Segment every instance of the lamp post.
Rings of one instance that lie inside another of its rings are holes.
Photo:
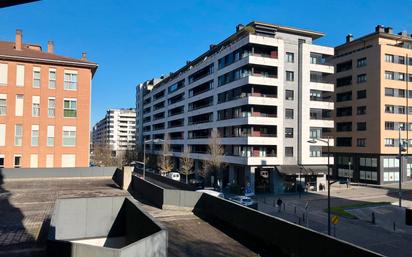
[[[402,152],[405,152],[406,150],[405,145],[404,147],[404,142],[401,138],[401,131],[403,127],[403,126],[401,123],[399,126],[399,139],[398,137],[399,143],[399,181],[399,207],[402,207],[402,168],[403,164],[402,157]]]
[[[317,141],[327,143],[327,161],[328,171],[327,175],[328,193],[328,235],[331,235],[331,208],[330,189],[330,184],[331,186],[330,179],[330,175],[331,177],[330,170],[330,138],[328,135],[327,140],[326,140],[319,138],[314,138],[306,142],[313,144],[317,143]]]

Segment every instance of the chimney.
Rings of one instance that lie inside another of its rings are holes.
[[[346,43],[348,43],[352,41],[353,41],[353,35],[352,34],[348,34],[346,37]]]
[[[236,32],[237,32],[244,28],[244,25],[242,24],[238,24],[236,27]]]
[[[385,33],[392,34],[393,34],[393,28],[391,27],[386,27],[385,29]]]
[[[385,32],[385,29],[383,25],[377,25],[375,28],[375,32]]]
[[[22,50],[22,30],[20,29],[16,29],[16,36],[15,49],[18,50]]]
[[[84,52],[82,54],[81,60],[86,61],[87,59],[87,54],[88,53]]]
[[[52,41],[48,41],[47,50],[47,52],[53,54],[54,52],[54,42]]]
[[[407,31],[401,31],[403,32],[399,32],[398,35],[406,37],[408,37],[408,35]]]

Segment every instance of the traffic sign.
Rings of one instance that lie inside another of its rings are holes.
[[[339,217],[335,215],[333,215],[331,221],[333,225],[335,225],[339,223]]]

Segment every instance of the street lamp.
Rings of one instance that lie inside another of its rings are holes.
[[[331,174],[330,173],[330,138],[328,135],[327,140],[326,140],[319,138],[313,138],[306,142],[313,144],[317,143],[317,141],[327,143],[327,148],[328,172],[327,176],[328,192],[328,235],[331,235],[331,210],[330,206],[331,201],[330,196],[330,185],[331,187],[330,178]]]
[[[402,164],[403,166],[402,157],[402,152],[408,151],[404,145],[405,141],[401,139],[401,131],[403,127],[403,126],[401,123],[399,126],[399,180],[399,207],[402,207]]]

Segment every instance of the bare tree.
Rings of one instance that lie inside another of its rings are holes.
[[[97,144],[93,146],[93,154],[92,152],[91,160],[94,165],[101,166],[118,166],[118,161],[115,155],[114,157],[110,145],[104,144]]]
[[[221,144],[220,136],[217,130],[213,129],[211,133],[211,136],[209,141],[208,148],[209,159],[204,162],[203,165],[202,170],[204,174],[203,174],[205,178],[212,173],[218,175],[219,179],[221,176],[221,168],[224,163],[223,164],[224,153],[224,149],[222,145]]]
[[[192,170],[194,163],[194,162],[192,158],[190,158],[190,152],[188,146],[185,146],[184,149],[181,159],[181,169],[182,173],[186,176],[186,184],[188,184],[188,174],[189,176],[192,172]]]
[[[159,155],[158,166],[161,170],[161,174],[166,173],[166,174],[172,171],[173,167],[172,152],[171,154],[170,146],[170,142],[168,134],[166,134],[164,140],[163,139],[162,152],[160,157]]]

